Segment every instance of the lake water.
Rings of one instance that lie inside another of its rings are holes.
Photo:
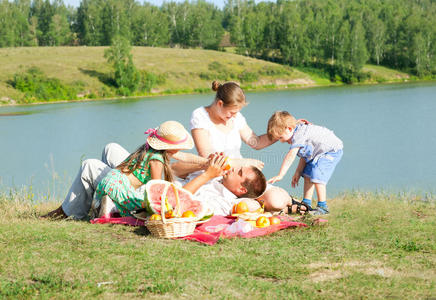
[[[282,91],[246,93],[249,103],[242,111],[252,129],[258,134],[265,133],[268,117],[276,110],[287,110],[298,118],[304,118],[314,123],[331,129],[344,141],[344,155],[328,186],[328,196],[333,196],[344,191],[357,190],[380,190],[392,192],[435,193],[436,173],[436,83],[413,83],[411,84],[322,88]],[[214,94],[157,97],[141,99],[40,105],[13,107],[0,107],[0,190],[30,186],[36,194],[61,200],[78,169],[82,160],[88,158],[99,158],[104,144],[116,141],[131,151],[144,142],[144,131],[170,119],[178,120],[188,128],[191,111],[197,107],[209,104],[213,99]],[[243,145],[242,156],[260,159],[267,163],[263,171],[269,179],[277,173],[289,145],[277,143],[261,151],[255,151]],[[293,194],[301,196],[302,187],[292,191],[289,183],[297,162],[279,184]]]

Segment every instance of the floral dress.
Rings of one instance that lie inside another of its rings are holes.
[[[136,190],[131,184],[127,176],[118,169],[113,169],[101,180],[96,189],[94,197],[100,202],[103,196],[108,195],[114,203],[120,213],[121,216],[131,216],[130,211],[132,211],[142,207],[144,200],[144,194]],[[139,167],[132,172],[134,176],[144,184],[151,180],[151,174],[148,162],[152,160],[157,160],[164,163],[162,152],[155,152],[157,150],[149,149]],[[136,164],[136,160],[132,160],[131,167],[132,167]]]

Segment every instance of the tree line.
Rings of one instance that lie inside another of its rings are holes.
[[[359,80],[364,63],[370,63],[407,71],[420,76],[430,76],[436,73],[436,0],[283,0],[256,3],[251,0],[227,0],[223,10],[203,0],[179,2],[168,1],[159,7],[148,3],[141,4],[133,0],[82,0],[78,8],[68,7],[60,0],[0,0],[0,47],[77,45],[100,46],[111,45],[115,37],[122,36],[131,44],[139,46],[184,47],[199,47],[207,49],[219,49],[224,33],[229,32],[231,41],[238,53],[276,61],[294,66],[321,68],[328,71],[332,77],[339,76],[340,80],[348,81]]]

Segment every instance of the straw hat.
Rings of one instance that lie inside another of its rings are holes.
[[[192,149],[194,145],[192,138],[183,125],[176,121],[166,121],[160,125],[157,129],[148,129],[145,133],[150,135],[147,139],[147,143],[153,148],[157,150],[187,149]]]

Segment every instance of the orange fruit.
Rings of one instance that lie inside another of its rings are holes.
[[[259,227],[265,227],[270,226],[270,222],[269,218],[265,217],[266,216],[263,216],[259,217],[256,221],[256,226]]]
[[[233,208],[232,213],[237,214],[241,214],[249,211],[247,203],[246,203],[243,201],[241,201],[233,206]]]
[[[187,211],[186,211],[182,214],[182,218],[192,218],[197,216],[191,211],[189,210]]]
[[[150,216],[150,220],[161,220],[162,219],[161,216],[162,215],[154,214]]]
[[[277,217],[274,216],[269,218],[270,224],[271,225],[276,225],[281,223],[281,220]]]
[[[176,217],[175,212],[172,210],[168,211],[165,213],[165,218],[169,219],[172,218]]]
[[[231,166],[229,162],[228,161],[229,158],[227,157],[226,156],[225,161],[228,163],[223,167],[223,171],[224,169],[226,171],[231,169]]]

